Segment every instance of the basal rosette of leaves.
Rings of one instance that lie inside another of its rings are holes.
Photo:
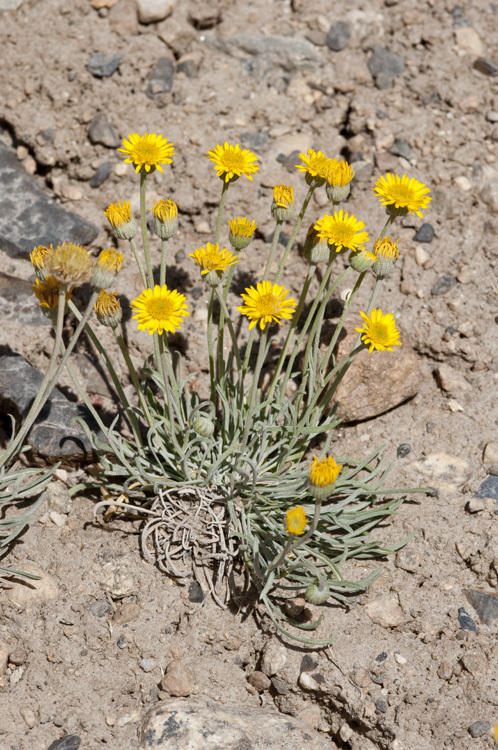
[[[209,373],[209,398],[202,400],[193,385],[194,374],[186,375],[181,354],[171,346],[170,335],[183,328],[190,315],[188,294],[168,287],[168,260],[173,250],[180,212],[170,199],[153,204],[154,238],[162,252],[158,274],[153,272],[147,225],[146,178],[173,160],[174,145],[161,135],[132,133],[123,143],[127,162],[133,164],[140,178],[140,216],[137,222],[124,196],[104,211],[116,236],[131,246],[125,262],[136,262],[143,285],[130,304],[134,323],[151,344],[151,355],[137,372],[123,336],[120,295],[105,290],[113,285],[123,260],[121,253],[105,249],[94,264],[77,248],[75,264],[68,249],[35,248],[32,259],[38,278],[36,293],[55,327],[55,347],[37,409],[66,365],[77,389],[100,427],[98,435],[81,423],[100,459],[92,481],[84,486],[100,488],[105,498],[95,509],[142,518],[142,553],[169,575],[185,578],[193,574],[222,607],[234,592],[230,587],[233,570],[244,569],[276,627],[297,641],[319,645],[331,641],[299,635],[297,629],[312,630],[320,623],[291,621],[281,609],[282,598],[301,591],[315,605],[332,598],[341,601],[365,588],[382,572],[378,566],[362,580],[348,581],[340,570],[348,559],[376,560],[404,545],[387,546],[369,533],[399,507],[406,493],[419,490],[387,488],[388,467],[379,448],[367,457],[329,456],[333,431],[339,423],[331,404],[335,391],[357,354],[366,349],[373,357],[402,344],[394,317],[375,306],[383,279],[395,266],[399,251],[387,234],[398,216],[427,207],[430,199],[422,182],[388,175],[373,188],[387,210],[387,222],[367,251],[370,240],[364,223],[338,206],[347,198],[354,173],[350,165],[312,150],[302,156],[295,176],[306,181],[308,190],[298,211],[292,186],[276,185],[268,209],[276,223],[262,278],[243,292],[237,305],[229,296],[234,273],[256,231],[257,217],[226,217],[231,192],[240,178],[255,179],[259,168],[257,156],[236,144],[218,144],[207,153],[222,187],[215,233],[204,247],[191,248],[189,263],[209,293],[206,351]],[[102,423],[70,363],[70,354],[84,329],[108,370],[118,396],[116,418],[110,428]],[[333,210],[304,228],[307,270],[298,299],[293,297],[282,280],[315,190],[325,189]],[[99,336],[99,324],[112,329],[137,395],[132,405]],[[349,276],[353,287],[332,337],[323,348],[322,331],[326,306],[338,287]],[[359,333],[353,348],[342,360],[336,360],[336,345],[348,314]],[[86,309],[80,311],[71,299],[71,287],[85,279],[95,288]],[[64,313],[69,306],[79,323],[69,343],[62,340]],[[362,283],[371,285],[370,302],[365,310],[355,310],[355,300]],[[283,223],[291,221],[288,244],[278,258],[278,241]],[[3,458],[4,464],[14,456],[27,432],[19,431]],[[284,336],[277,363],[268,369],[270,348]],[[336,258],[348,252],[348,268],[334,274]],[[126,422],[126,432],[117,425]]]

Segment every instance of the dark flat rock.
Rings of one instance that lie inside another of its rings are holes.
[[[167,57],[163,57],[158,60],[152,72],[146,91],[146,95],[151,99],[154,99],[172,91],[175,74],[175,64]]]
[[[76,735],[67,735],[60,739],[55,741],[49,746],[47,750],[77,750],[80,746],[81,742],[81,738]]]
[[[90,414],[84,405],[70,401],[56,386],[26,439],[35,455],[50,464],[62,459],[65,464],[87,462],[95,459],[93,451],[83,431],[79,426],[72,423],[73,418],[80,417],[95,431],[96,426]],[[43,380],[43,374],[32,366],[18,353],[0,355],[0,410],[3,415],[12,414],[18,427],[29,410]]]
[[[39,326],[44,325],[50,326],[51,324],[48,318],[42,313],[40,305],[32,289],[32,283],[19,278],[13,277],[0,271],[0,319],[5,322],[14,322],[19,325]]]
[[[96,226],[57,204],[50,196],[40,188],[34,178],[24,170],[13,151],[0,143],[0,249],[12,257],[22,257],[30,253],[35,246],[42,245],[57,244],[64,241],[69,241],[86,246],[95,239],[99,231]]]
[[[491,498],[498,501],[498,476],[494,475],[490,475],[483,481],[475,494],[475,497],[480,498]]]
[[[487,592],[476,589],[465,589],[464,592],[468,601],[476,612],[479,618],[480,622],[491,627],[498,619],[498,594],[491,592]]]
[[[119,53],[113,54],[94,53],[87,65],[87,69],[94,77],[101,78],[112,76],[120,66],[123,60],[123,56]]]

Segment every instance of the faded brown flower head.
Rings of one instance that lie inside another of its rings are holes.
[[[81,246],[69,242],[65,242],[56,246],[51,254],[46,257],[45,262],[46,273],[62,283],[74,286],[82,284],[89,280],[92,270],[92,260],[88,252]]]

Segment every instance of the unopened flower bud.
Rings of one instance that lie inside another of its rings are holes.
[[[114,233],[117,238],[123,240],[128,240],[133,239],[136,234],[138,229],[137,224],[131,213],[131,205],[130,201],[125,201],[121,204],[119,200],[116,204],[111,204],[104,212],[112,227]]]
[[[352,252],[349,257],[349,262],[352,268],[359,273],[364,273],[376,262],[377,258],[375,254],[360,247],[358,250]]]
[[[326,192],[328,197],[334,204],[338,204],[343,201],[349,196],[350,190],[350,183],[354,176],[354,172],[351,167],[347,162],[334,159],[330,161],[327,173],[327,179]]]
[[[330,591],[329,586],[312,583],[307,588],[305,594],[305,598],[307,602],[317,605],[321,604],[325,602],[329,599],[330,595]]]
[[[113,249],[108,249],[101,252],[95,265],[91,280],[92,285],[97,289],[101,290],[106,288],[113,283],[122,266],[124,256],[119,252]]]
[[[378,239],[375,243],[373,251],[377,258],[376,262],[373,264],[372,269],[377,278],[381,279],[391,273],[395,266],[399,256],[399,253],[397,245],[398,239],[394,243],[388,236],[382,239]]]
[[[294,196],[293,187],[281,184],[274,187],[273,194],[273,200],[271,208],[272,215],[275,220],[281,223],[290,219],[294,211]]]
[[[324,457],[320,462],[315,455],[309,469],[309,485],[308,489],[311,495],[318,500],[322,500],[330,496],[332,493],[337,479],[343,466],[336,463],[332,456]]]
[[[229,223],[230,230],[229,235],[229,242],[236,251],[244,250],[252,241],[256,228],[257,228],[255,222],[243,217],[242,217],[232,219]]]
[[[112,328],[114,331],[120,323],[122,318],[122,309],[116,293],[109,293],[102,289],[95,303],[94,308],[95,313],[98,320],[102,325]]]
[[[204,438],[209,438],[213,435],[215,427],[213,422],[210,418],[203,416],[199,416],[195,421],[193,425],[195,432],[199,435]]]
[[[154,233],[163,240],[168,240],[174,236],[178,229],[178,209],[175,203],[171,200],[161,200],[153,204]]]
[[[304,255],[311,265],[316,265],[329,260],[331,255],[330,248],[326,239],[319,239],[319,232],[315,229],[313,224],[311,224],[307,233],[304,244]]]

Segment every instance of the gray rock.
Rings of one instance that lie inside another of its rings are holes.
[[[253,686],[258,692],[262,692],[268,689],[271,685],[271,681],[267,675],[260,671],[252,671],[248,676],[248,680],[249,684]]]
[[[458,619],[460,627],[464,630],[468,630],[472,632],[477,632],[477,627],[475,622],[466,611],[462,606],[458,610]]]
[[[443,274],[432,288],[430,293],[434,296],[438,296],[446,294],[449,291],[457,284],[457,279],[454,277],[447,274]]]
[[[47,750],[77,750],[80,746],[81,742],[81,738],[76,735],[67,735],[60,739],[55,741],[49,746]]]
[[[498,618],[498,595],[492,592],[487,592],[476,589],[466,589],[464,592],[467,599],[476,612],[481,622],[486,625],[491,626]]]
[[[225,36],[214,34],[205,34],[204,43],[207,47],[216,49],[239,58],[241,51],[254,56],[268,56],[273,64],[288,70],[293,70],[304,67],[308,67],[310,63],[318,63],[323,62],[323,58],[315,46],[308,41],[298,37],[274,36],[265,36],[256,34]]]
[[[94,454],[82,428],[72,425],[72,420],[77,417],[82,418],[93,429],[97,429],[92,417],[83,405],[68,400],[58,388],[54,388],[52,393],[26,439],[35,454],[46,461],[52,463],[59,460],[69,463],[94,460]],[[43,380],[43,375],[26,361],[21,355],[13,353],[0,356],[0,407],[4,413],[12,414],[18,425],[26,416]]]
[[[475,494],[475,497],[480,498],[491,498],[498,501],[498,477],[494,475],[490,475],[484,480]]]
[[[348,45],[351,35],[350,27],[348,23],[342,21],[338,21],[331,26],[326,37],[327,46],[333,51],[341,51]]]
[[[240,138],[241,143],[244,148],[251,149],[257,152],[263,150],[267,147],[269,141],[269,137],[268,133],[264,132],[258,132],[254,133],[244,132],[246,133],[241,133]]]
[[[112,613],[112,609],[111,605],[107,599],[100,599],[102,600],[94,601],[87,605],[85,605],[85,609],[93,615],[98,618],[103,618],[108,614]]]
[[[40,305],[33,291],[32,283],[27,281],[10,276],[0,271],[0,318],[6,322],[15,322],[20,325],[36,326],[45,325],[51,325],[50,321],[41,311]]]
[[[117,148],[121,142],[119,135],[116,129],[109,121],[106,114],[103,112],[99,112],[91,120],[88,133],[90,142],[95,145],[100,144],[113,149]]]
[[[109,77],[113,75],[119,67],[123,61],[123,57],[120,53],[114,54],[94,53],[91,58],[86,67],[87,69],[94,77],[99,78]]]
[[[202,748],[202,750],[239,750],[260,747],[281,748],[284,737],[285,750],[330,750],[334,746],[328,738],[312,729],[310,725],[278,712],[243,706],[221,705],[210,700],[205,696],[198,696],[187,700],[178,698],[167,700],[155,705],[144,718],[139,731],[139,750],[185,750],[185,748]]]
[[[171,14],[174,8],[175,4],[173,0],[137,0],[138,15],[141,23],[144,24],[154,23],[163,20]]]
[[[27,173],[20,164],[14,151],[0,143],[0,249],[12,257],[19,257],[28,255],[35,246],[54,244],[67,240],[84,245],[88,244],[96,238],[99,230],[96,226],[56,204],[38,185],[34,178]]]
[[[172,92],[175,73],[175,66],[171,59],[167,57],[161,57],[158,61],[150,77],[146,91],[146,95],[151,99],[155,99],[166,93]]]
[[[435,232],[433,227],[430,223],[425,222],[421,226],[416,233],[414,237],[415,241],[423,243],[431,243],[434,237]]]
[[[449,493],[453,493],[466,482],[470,477],[471,472],[469,463],[465,460],[456,456],[440,452],[435,452],[423,457],[419,460],[415,461],[408,465],[407,469],[414,472],[416,476],[416,481],[426,483],[442,492]]]
[[[475,60],[473,64],[473,68],[477,70],[483,74],[489,76],[494,76],[498,75],[498,64],[494,61],[488,58],[479,57]]]
[[[112,170],[112,162],[102,162],[97,168],[95,172],[89,181],[90,187],[95,188],[99,187],[108,179],[111,174]]]
[[[381,45],[375,45],[371,56],[367,63],[371,74],[378,88],[385,89],[391,85],[392,80],[402,74],[405,68],[405,60]]]
[[[468,727],[469,734],[474,738],[477,738],[490,733],[491,729],[491,725],[488,721],[480,720],[475,722]]]
[[[205,599],[205,594],[201,586],[197,581],[192,581],[189,586],[188,595],[189,601],[193,603],[200,603]]]
[[[388,149],[390,154],[397,156],[402,157],[409,160],[411,156],[411,146],[402,138],[396,138],[392,146]]]

